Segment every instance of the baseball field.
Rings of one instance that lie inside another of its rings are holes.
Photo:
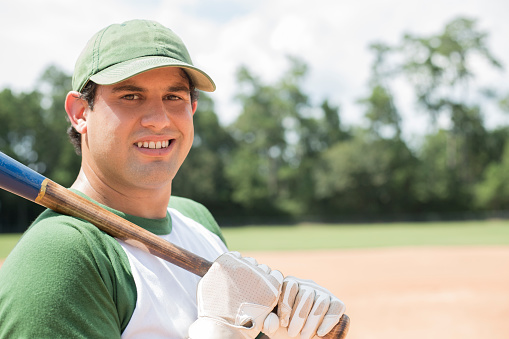
[[[224,233],[230,249],[237,250],[289,275],[312,279],[329,289],[344,301],[352,322],[348,339],[454,339],[485,338],[496,339],[509,338],[509,228],[509,222],[503,221],[470,222],[350,225],[303,224],[295,226],[278,226],[226,228]],[[0,263],[16,243],[20,235],[1,235],[0,240]]]

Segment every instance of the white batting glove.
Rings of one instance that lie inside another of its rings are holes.
[[[326,335],[338,323],[346,308],[343,302],[336,297],[329,291],[315,283],[314,281],[295,278],[290,276],[284,279],[283,286],[278,305],[278,313],[281,327],[269,338],[274,339],[296,338],[305,339],[316,338]]]
[[[229,252],[220,256],[199,282],[197,291],[198,319],[191,325],[188,336],[192,339],[248,339],[255,338],[264,328],[264,321],[271,332],[275,329],[274,324],[278,325],[277,316],[271,312],[277,304],[282,285],[283,275],[278,271],[272,271],[267,265],[260,265],[252,258],[243,258],[238,252]]]

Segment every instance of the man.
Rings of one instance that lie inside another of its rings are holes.
[[[303,338],[326,334],[344,313],[344,305],[326,290],[311,282],[283,276],[251,258],[243,258],[237,253],[228,252],[217,224],[207,210],[196,202],[171,196],[172,181],[191,148],[193,140],[193,116],[197,107],[196,90],[213,91],[216,86],[207,74],[194,66],[182,41],[170,30],[153,21],[135,20],[118,25],[110,25],[93,36],[78,59],[73,76],[73,90],[67,96],[65,105],[72,127],[69,134],[82,158],[81,169],[71,190],[175,244],[214,262],[213,266],[202,279],[100,231],[87,222],[46,210],[32,225],[6,260],[0,272],[0,338],[187,338],[255,338],[262,331],[280,338],[299,335]],[[277,304],[279,318],[271,312]]]

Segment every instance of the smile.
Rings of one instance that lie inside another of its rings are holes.
[[[148,141],[143,142],[139,142],[137,143],[137,147],[141,148],[158,149],[166,148],[170,145],[171,141],[172,140],[168,140],[164,141],[155,141],[157,142],[152,141],[148,142]]]

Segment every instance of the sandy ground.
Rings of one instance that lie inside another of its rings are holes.
[[[351,323],[348,339],[465,339],[473,338],[509,339],[509,247],[427,247],[423,248],[397,248],[356,250],[289,252],[251,252],[242,254],[253,256],[260,262],[281,270],[284,274],[312,279],[326,287],[345,302]]]
[[[422,248],[401,248],[292,252],[243,252],[245,256],[253,256],[260,262],[280,270],[285,274],[314,280],[327,288],[345,302],[352,323],[347,339],[505,339],[509,338],[509,247],[426,247]]]

